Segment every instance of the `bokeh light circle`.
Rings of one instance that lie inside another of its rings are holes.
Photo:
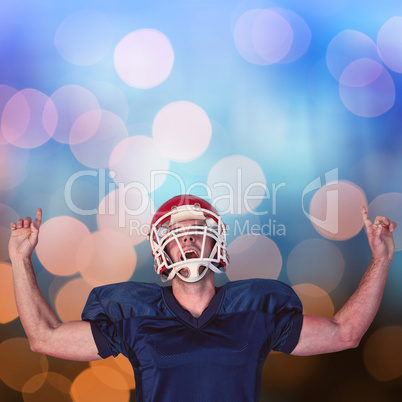
[[[83,66],[87,66],[92,65],[102,60],[106,56],[110,49],[112,44],[112,36],[113,32],[111,24],[106,15],[96,10],[81,10],[65,18],[57,30],[54,39],[54,43],[57,50],[64,59],[72,64]]]
[[[1,123],[1,128],[4,139],[13,145],[22,148],[36,148],[48,141],[54,133],[57,124],[58,116],[55,106],[49,97],[40,91],[32,88],[26,88],[16,93],[7,103],[4,108]]]
[[[344,272],[345,264],[343,257],[337,246],[324,239],[310,239],[301,242],[294,248],[289,255],[287,262],[287,275],[292,285],[303,283],[311,283],[329,292],[333,290],[339,283]]]
[[[363,352],[365,365],[370,374],[378,381],[390,381],[402,377],[402,326],[388,326],[377,330],[369,337],[365,343]]]
[[[285,57],[291,48],[293,37],[293,31],[287,20],[279,14],[274,11],[267,9],[253,9],[245,12],[237,21],[235,25],[233,35],[236,48],[242,57],[253,64],[266,65],[276,63]]]
[[[151,199],[147,193],[135,187],[124,187],[122,186],[106,195],[99,205],[97,216],[97,222],[99,229],[110,229],[118,231],[126,236],[130,241],[132,245],[138,244],[145,240],[150,230],[150,223],[152,219],[153,203]]]
[[[0,226],[5,227],[10,231],[10,225],[11,221],[16,223],[19,218],[18,214],[14,209],[7,205],[2,203],[0,203]]]
[[[8,102],[18,91],[12,87],[2,84],[0,86],[0,120],[5,106]],[[4,138],[2,133],[1,124],[0,125],[0,145],[7,144],[8,144],[8,141]],[[1,157],[0,160],[1,162]]]
[[[377,45],[380,56],[386,65],[392,70],[399,73],[402,73],[402,16],[394,16],[385,23],[378,32],[377,39]]]
[[[130,389],[135,389],[135,379],[133,375],[133,369],[131,363],[124,355],[120,354],[115,357],[110,357],[106,359],[102,359],[90,362],[90,366],[93,367],[105,366],[118,371],[125,379]]]
[[[18,186],[27,177],[28,153],[29,151],[21,148],[17,148],[11,145],[0,145],[0,190],[9,190]]]
[[[174,60],[174,51],[168,38],[162,33],[153,29],[140,29],[132,32],[126,36],[117,44],[114,54],[114,63],[117,73],[124,82],[133,87],[146,89],[155,87],[165,81],[170,74]]]
[[[57,109],[58,113],[58,123],[53,137],[55,140],[65,144],[69,144],[69,133],[76,119],[86,112],[99,109],[99,104],[97,98],[86,88],[76,85],[66,85],[58,89],[52,94],[50,98]]]
[[[326,59],[328,70],[337,81],[347,66],[357,59],[368,58],[376,61],[380,61],[378,54],[376,45],[373,40],[366,35],[358,31],[352,30],[344,30],[335,36],[331,41],[327,49]]]
[[[367,206],[367,202],[366,197],[362,189],[353,183],[346,181],[340,181],[327,184],[320,188],[313,196],[310,206],[310,219],[315,229],[323,236],[332,240],[345,240],[353,237],[359,233],[363,226],[363,222],[360,209],[360,206]]]
[[[301,300],[303,307],[303,314],[308,315],[314,315],[328,318],[332,318],[335,312],[334,305],[329,295],[326,291],[315,285],[306,283],[293,286],[294,291],[295,291]]]
[[[390,74],[382,65],[375,61],[367,58],[363,58],[355,61],[347,66],[341,75],[340,79],[339,90],[341,99],[345,106],[353,113],[362,117],[376,117],[386,112],[394,105],[395,99],[395,84]]]
[[[71,401],[70,394],[70,390],[72,382],[66,377],[56,372],[45,373],[37,374],[27,381],[22,388],[24,402],[36,402],[51,401],[66,402]]]
[[[76,402],[108,402],[112,401],[117,402],[129,402],[130,398],[130,393],[128,385],[123,375],[116,370],[109,367],[101,366],[94,366],[85,370],[78,375],[73,382],[71,389],[71,397]]]
[[[373,60],[366,58],[362,58],[354,61],[348,65],[340,76],[339,83],[346,86],[355,87],[363,87],[368,85],[372,83],[378,79],[383,71],[383,67],[377,62]]]
[[[17,308],[15,301],[14,294],[13,277],[12,268],[11,264],[5,263],[0,262],[0,304],[2,307],[0,311],[0,323],[3,324],[11,321],[18,317],[18,313]]]
[[[165,180],[168,173],[169,165],[168,159],[162,154],[159,151],[151,138],[143,136],[134,136],[121,141],[113,150],[110,157],[109,166],[114,180],[119,186],[130,187],[134,187],[151,192],[161,186]]]
[[[280,273],[282,265],[282,256],[276,244],[266,236],[253,234],[248,234],[237,237],[228,247],[228,253],[230,257],[230,263],[227,268],[227,275],[231,281],[254,278],[277,279]]]
[[[4,204],[0,204],[0,261],[7,260],[9,258],[8,245],[9,240],[11,231],[10,228],[10,223],[17,221],[19,217],[16,211],[15,211],[10,207]],[[0,152],[0,157],[2,153]],[[1,148],[0,146],[0,150],[1,152]],[[1,161],[0,164],[1,167]]]
[[[3,261],[9,259],[8,244],[11,232],[10,227],[10,222],[15,222],[16,223],[19,218],[19,216],[16,211],[7,205],[0,203],[0,261]],[[1,188],[1,181],[2,173],[5,170],[0,170],[0,190]],[[0,146],[0,157],[2,156],[2,152],[3,146]],[[0,167],[2,167],[2,162],[0,158]]]
[[[90,233],[88,228],[81,222],[74,218],[66,216],[62,216],[53,218],[43,223],[40,229],[40,240],[37,245],[36,250],[39,259],[45,268],[54,275],[67,276],[72,275],[78,272],[77,257],[77,251],[83,241]]]
[[[271,10],[262,10],[255,19],[252,29],[252,41],[255,49],[260,56],[268,63],[265,64],[273,64],[283,59],[288,53],[291,47],[293,39],[293,32],[292,28],[286,19],[279,14]]]
[[[0,359],[2,363],[0,366],[0,378],[6,385],[15,390],[20,391],[22,390],[25,383],[32,377],[37,374],[46,373],[48,370],[48,361],[46,356],[42,354],[31,352],[27,338],[11,338],[4,341],[0,344]]]
[[[169,159],[182,162],[186,162],[195,159],[205,152],[209,144],[212,133],[212,128],[208,117],[204,110],[194,103],[183,101],[170,103],[159,111],[154,120],[152,130],[154,142],[159,151]]]
[[[8,260],[9,256],[8,247],[8,243],[10,236],[10,229],[6,227],[0,226],[0,261]]]
[[[267,190],[266,181],[263,171],[256,161],[241,155],[233,155],[224,158],[217,162],[211,169],[208,175],[207,183],[212,195],[211,198],[213,205],[223,214],[227,213],[241,215],[253,211],[263,200]]]
[[[102,109],[107,110],[115,114],[121,118],[125,123],[129,115],[130,111],[127,98],[121,89],[107,81],[98,81],[87,84],[86,87],[96,98],[99,104]]]
[[[113,230],[101,230],[88,235],[82,240],[77,253],[78,259],[78,267],[82,276],[87,282],[93,286],[99,286],[119,282],[123,282],[129,280],[133,274],[136,266],[137,258],[135,251],[130,240],[125,235]]]
[[[71,149],[76,158],[85,165],[94,168],[105,168],[108,166],[111,153],[113,149],[119,142],[128,137],[128,132],[124,122],[115,114],[106,110],[93,110],[83,114],[76,120],[71,129],[69,140]]]
[[[380,195],[376,198],[369,204],[368,209],[368,213],[371,221],[374,222],[376,216],[380,215],[388,217],[391,221],[396,221],[398,225],[394,233],[395,250],[398,251],[402,250],[402,193],[388,193]]]
[[[298,59],[303,56],[309,47],[311,39],[311,31],[307,23],[301,16],[294,12],[288,9],[280,8],[274,8],[271,10],[284,17],[291,27],[293,32],[293,38],[290,49],[286,55],[278,63],[289,63],[294,61]]]
[[[266,62],[256,51],[252,39],[252,28],[255,21],[259,14],[263,10],[259,9],[253,9],[245,12],[237,21],[235,25],[233,34],[234,38],[234,42],[237,50],[243,58],[247,61],[251,63],[260,65],[264,65]]]
[[[81,278],[77,278],[66,283],[58,292],[55,298],[55,309],[59,318],[63,322],[73,321],[81,319],[81,314],[90,293],[93,287],[88,282]]]

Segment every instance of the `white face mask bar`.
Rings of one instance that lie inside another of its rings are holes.
[[[219,240],[216,231],[211,230],[208,226],[191,226],[174,229],[165,235],[161,240],[163,249],[172,241],[176,242],[179,249],[182,261],[170,264],[169,268],[171,271],[167,279],[172,278],[176,275],[180,277],[183,280],[189,282],[195,282],[201,279],[206,273],[208,268],[212,269],[215,272],[222,273],[222,271],[215,267],[221,262],[216,258],[213,258],[217,255],[215,246],[212,249],[209,256],[204,256],[205,252],[205,247],[207,236],[213,239],[215,245]],[[179,239],[186,236],[197,236],[202,235],[203,237],[200,256],[195,258],[188,258]],[[184,269],[184,268],[188,270],[188,275],[183,275],[180,271]]]
[[[199,280],[204,277],[208,269],[218,273],[224,273],[227,262],[226,241],[226,233],[224,225],[219,216],[205,218],[205,216],[212,215],[210,211],[205,211],[198,209],[196,214],[191,217],[199,221],[201,212],[205,225],[201,225],[177,228],[169,231],[170,217],[175,212],[164,215],[151,229],[150,240],[152,250],[155,260],[155,271],[160,274],[163,282],[171,279],[176,275],[186,282],[194,282]],[[179,238],[183,236],[192,235],[203,235],[201,254],[198,258],[187,258],[185,253],[180,243]],[[166,251],[166,247],[172,240],[177,243],[181,253],[182,261],[173,263]],[[209,256],[204,256],[205,245],[207,236],[213,239],[215,243]],[[179,272],[185,267],[188,271],[188,275],[184,276]],[[186,212],[185,218],[189,220],[190,214]],[[174,223],[181,222],[179,221],[177,214]],[[164,222],[164,224],[158,226],[158,222]]]

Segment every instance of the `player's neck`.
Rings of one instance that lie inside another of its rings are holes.
[[[198,318],[209,305],[215,294],[214,275],[212,271],[210,271],[199,281],[191,283],[185,282],[179,278],[174,278],[172,282],[172,289],[174,297],[181,306],[183,308],[190,312],[193,317]]]

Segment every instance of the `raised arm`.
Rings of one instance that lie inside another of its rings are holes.
[[[11,223],[11,234],[9,244],[9,256],[12,263],[15,299],[20,319],[25,331],[32,350],[38,352],[61,358],[72,360],[96,360],[100,358],[92,334],[89,322],[79,321],[74,321],[66,323],[61,323],[39,290],[31,260],[31,255],[38,242],[39,231],[42,218],[42,211],[38,208],[35,221],[33,223],[30,217]]]
[[[395,249],[393,234],[397,224],[384,216],[377,216],[373,224],[370,220],[365,207],[360,207],[370,247],[372,251],[372,259],[357,289],[345,304],[331,319],[315,316],[304,316],[302,329],[299,342],[291,354],[298,355],[310,355],[334,352],[359,346],[360,341],[372,322],[379,308],[384,290],[389,268]]]

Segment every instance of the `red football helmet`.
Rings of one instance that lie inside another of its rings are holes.
[[[163,204],[156,212],[152,220],[149,237],[152,252],[155,262],[155,271],[161,275],[162,281],[170,280],[176,275],[186,282],[195,282],[205,276],[208,268],[217,273],[225,272],[228,261],[226,246],[226,228],[218,212],[210,203],[199,197],[191,195],[180,195],[174,197]],[[202,246],[200,255],[184,251],[179,240],[185,236],[203,234]],[[175,242],[181,251],[181,261],[174,263],[165,248],[171,242]],[[207,237],[212,238],[215,242],[211,252],[209,256],[204,256],[204,250]],[[184,220],[192,220],[203,221],[203,223],[184,227],[171,227]],[[180,272],[183,268],[187,268],[189,276],[183,276]]]

